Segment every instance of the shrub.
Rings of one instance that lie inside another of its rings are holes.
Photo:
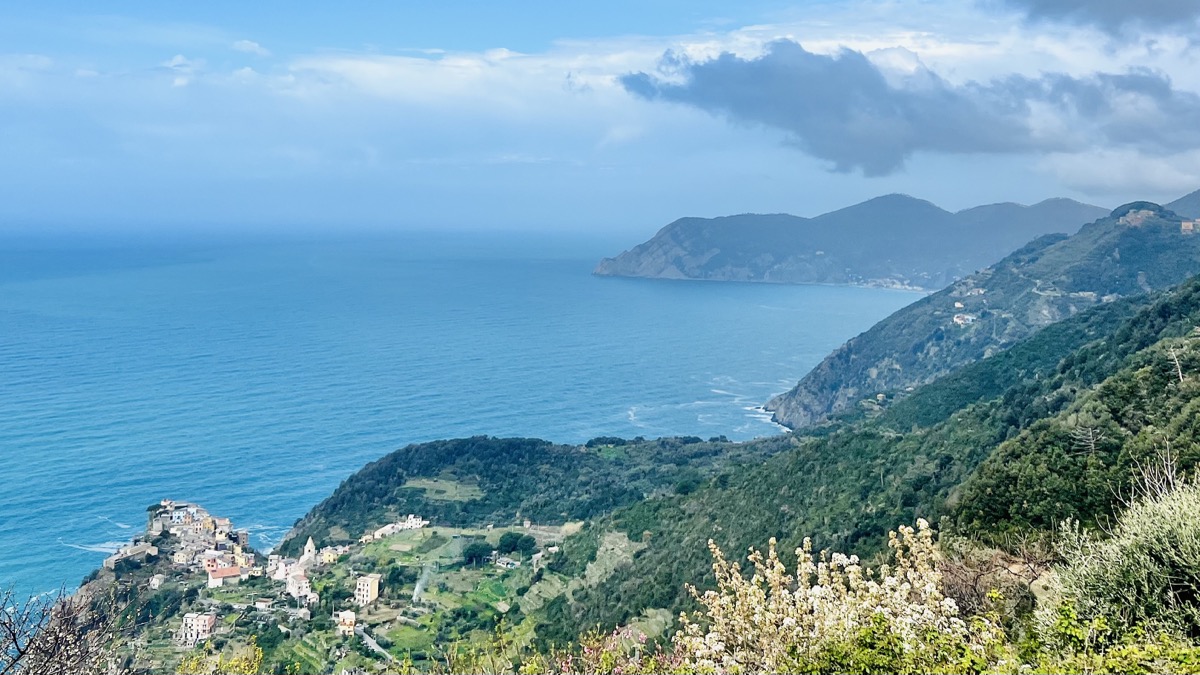
[[[693,594],[705,609],[703,615],[684,616],[674,642],[690,669],[744,672],[976,672],[1003,666],[1004,634],[994,621],[979,616],[965,622],[953,600],[943,596],[932,535],[928,523],[921,519],[916,530],[906,526],[888,536],[894,563],[874,571],[863,569],[856,556],[837,554],[814,559],[809,539],[795,552],[798,559],[796,575],[789,575],[771,540],[766,556],[755,550],[749,557],[755,572],[749,579],[710,542],[718,590]]]
[[[749,578],[710,541],[717,589],[702,593],[691,591],[704,610],[680,618],[681,626],[668,649],[647,650],[644,638],[625,628],[608,635],[592,635],[582,640],[580,653],[559,664],[565,672],[885,672],[898,673],[1011,671],[1017,668],[994,617],[961,618],[954,600],[942,596],[940,574],[935,564],[937,555],[928,524],[921,519],[916,530],[907,527],[889,536],[894,563],[872,571],[863,568],[856,557],[837,554],[813,558],[810,541],[796,551],[798,565],[795,575],[789,574],[777,554],[774,539],[765,554],[753,550],[749,557],[754,572]]]
[[[1061,531],[1060,551],[1065,562],[1054,571],[1061,601],[1071,603],[1085,622],[1103,618],[1118,634],[1141,628],[1153,633],[1161,631],[1192,639],[1200,638],[1200,482],[1177,480],[1169,458],[1159,470],[1143,475],[1133,500],[1117,518],[1108,538],[1102,539],[1080,528],[1078,523],[1065,523]],[[1040,613],[1043,629],[1056,619],[1057,608],[1052,605]]]

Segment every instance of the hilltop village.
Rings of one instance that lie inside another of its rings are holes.
[[[360,535],[356,544],[317,547],[310,536],[298,558],[262,554],[251,547],[249,532],[193,503],[165,500],[149,507],[145,534],[107,558],[90,582],[106,574],[132,599],[141,620],[162,627],[158,632],[146,631],[126,647],[140,661],[170,668],[193,649],[217,650],[251,641],[291,652],[287,660],[303,667],[334,662],[389,662],[396,658],[392,648],[399,633],[408,635],[406,654],[434,641],[441,610],[464,609],[458,605],[444,607],[446,599],[474,584],[489,588],[486,610],[497,617],[506,613],[516,604],[496,581],[518,574],[531,576],[542,567],[544,555],[558,553],[563,528],[536,528],[529,521],[507,528],[487,527],[477,531],[430,527],[430,521],[413,513]],[[551,544],[538,551],[540,542]]]

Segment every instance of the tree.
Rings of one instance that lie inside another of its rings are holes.
[[[500,538],[496,548],[497,551],[502,554],[508,554],[516,551],[519,542],[523,535],[519,532],[505,532]]]
[[[38,596],[22,601],[13,590],[0,592],[0,675],[49,675],[59,673],[71,675],[90,675],[97,672],[119,672],[109,648],[117,636],[112,612],[103,611],[112,603],[88,596],[83,592],[71,597],[61,592],[53,597]]]
[[[492,553],[492,547],[484,541],[476,541],[467,545],[463,552],[463,558],[465,563],[475,565],[485,561]]]
[[[532,536],[516,532],[507,532],[501,536],[496,549],[500,554],[506,554],[517,552],[527,556],[537,549],[536,541]]]
[[[516,551],[526,556],[531,555],[537,548],[536,539],[529,535],[522,535],[518,541],[516,547]]]

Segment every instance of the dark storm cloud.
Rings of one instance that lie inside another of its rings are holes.
[[[1200,14],[1200,0],[1003,0],[1009,5],[1025,12],[1030,18],[1060,20],[1097,25],[1111,32],[1115,32],[1125,27],[1136,26],[1155,27],[1194,26]]]
[[[908,78],[912,83],[897,87],[862,53],[846,49],[833,56],[813,54],[791,40],[772,43],[760,58],[746,59],[727,53],[705,62],[690,62],[671,54],[664,56],[660,69],[673,75],[668,81],[643,72],[622,77],[624,88],[641,98],[686,104],[743,124],[760,125],[784,131],[789,143],[814,156],[829,161],[837,171],[861,170],[866,176],[893,173],[915,152],[979,154],[1069,150],[1079,145],[1081,132],[1091,144],[1168,148],[1200,146],[1200,133],[1192,130],[1200,116],[1200,97],[1175,91],[1166,79],[1149,71],[1078,79],[1061,74],[1033,79],[1016,76],[986,84],[953,85],[925,69]],[[1072,136],[1035,134],[1031,106],[1040,102],[1040,112],[1084,122],[1084,128],[1072,128]]]

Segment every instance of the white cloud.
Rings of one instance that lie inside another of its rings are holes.
[[[1096,149],[1090,151],[1068,154],[1054,154],[1040,160],[1037,166],[1068,188],[1087,195],[1102,196],[1115,194],[1122,195],[1139,195],[1143,198],[1167,201],[1194,190],[1200,185],[1200,149],[1167,155],[1148,155],[1129,149]]]
[[[270,56],[271,52],[258,43],[250,40],[243,39],[235,41],[231,44],[231,48],[236,51],[252,54],[262,57]]]
[[[979,10],[974,3],[867,0],[837,7],[817,2],[794,11],[805,14],[780,23],[681,35],[559,41],[532,54],[505,49],[469,51],[394,49],[391,53],[321,49],[246,64],[230,51],[269,56],[264,46],[226,32],[165,31],[134,55],[99,52],[83,58],[0,56],[0,92],[21,91],[10,100],[52,102],[61,113],[53,128],[39,118],[45,106],[30,105],[10,115],[31,120],[18,137],[27,166],[77,156],[100,164],[136,156],[130,168],[165,181],[177,172],[225,184],[233,178],[253,177],[266,190],[287,171],[313,177],[314,196],[343,174],[364,190],[412,189],[414,203],[443,184],[463,187],[480,176],[512,176],[513,183],[471,184],[471,189],[545,193],[545,184],[599,186],[574,198],[596,199],[597,219],[611,220],[620,203],[639,219],[763,209],[813,213],[883,192],[901,190],[941,199],[1034,201],[1068,192],[1112,204],[1104,195],[1149,190],[1182,194],[1200,183],[1195,152],[1161,158],[1129,147],[1118,151],[1092,147],[1086,126],[1054,106],[1032,103],[1028,120],[1034,137],[1078,149],[1044,156],[962,157],[917,153],[907,173],[872,180],[822,173],[820,162],[780,146],[780,135],[726,123],[699,110],[638,100],[619,86],[621,74],[655,70],[667,49],[700,60],[728,51],[753,59],[774,39],[792,38],[814,53],[831,54],[844,47],[860,50],[898,87],[918,88],[930,72],[957,86],[1019,74],[1033,79],[1048,71],[1081,77],[1142,67],[1169,75],[1176,90],[1200,91],[1200,52],[1173,34],[1117,44],[1097,28],[1029,23]],[[1112,119],[1121,128],[1153,114],[1137,96],[1129,97]],[[160,119],[177,125],[178,134],[164,138],[137,125]],[[295,192],[289,183],[278,194]]]
[[[163,67],[182,72],[193,72],[196,68],[197,62],[187,58],[181,54],[178,54],[167,61],[160,63]]]

